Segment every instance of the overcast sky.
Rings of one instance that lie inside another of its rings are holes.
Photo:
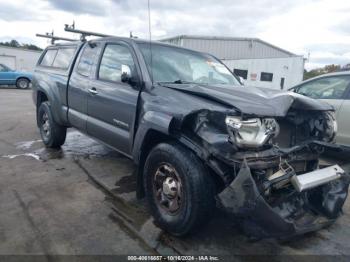
[[[152,34],[155,39],[182,34],[248,37],[257,37],[299,55],[303,55],[307,58],[310,52],[310,60],[306,64],[307,69],[333,63],[338,64],[350,63],[350,0],[214,0],[171,0],[150,0],[151,6]],[[128,36],[130,31],[142,38],[148,37],[148,23],[147,0],[17,0],[0,0],[0,41],[16,39],[24,43],[33,43],[45,48],[48,42],[44,39],[36,38],[34,34],[54,31],[56,35],[74,38],[72,34],[63,31],[63,25],[75,21],[76,28],[116,35]]]

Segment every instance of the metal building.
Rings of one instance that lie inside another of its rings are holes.
[[[37,51],[18,48],[2,46],[0,46],[0,64],[4,64],[14,70],[31,72],[33,71],[41,53],[41,51]]]
[[[286,89],[302,81],[304,69],[304,57],[297,55],[268,43],[257,38],[219,37],[211,36],[201,36],[181,35],[170,38],[162,39],[160,41],[188,48],[195,50],[212,54],[223,61],[229,69],[244,79],[245,85],[278,89]]]

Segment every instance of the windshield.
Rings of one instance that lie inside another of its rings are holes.
[[[12,69],[11,69],[7,66],[3,64],[0,64],[0,71],[12,71]]]
[[[153,77],[153,81],[159,83],[169,83],[184,84],[189,83],[210,84],[241,85],[235,77],[224,65],[212,56],[189,50],[169,46],[165,46],[157,44],[152,44],[152,64],[151,66],[150,47],[149,43],[141,43],[143,44],[138,44],[145,59],[150,73]]]

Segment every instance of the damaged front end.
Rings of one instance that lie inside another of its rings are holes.
[[[278,177],[271,181],[261,190],[246,162],[245,161],[237,176],[229,186],[218,195],[223,206],[237,217],[241,219],[244,231],[250,236],[258,238],[275,237],[288,237],[314,231],[333,223],[340,214],[348,193],[349,178],[339,166],[333,166],[329,168],[328,179],[323,180],[314,177],[312,186],[304,188],[300,188],[289,181],[298,180],[297,175],[291,169],[287,172],[281,168],[280,174],[283,173],[284,179]]]
[[[307,110],[292,108],[283,116],[274,116],[262,117],[255,115],[245,115],[238,111],[230,112],[217,112],[206,110],[201,110],[190,115],[184,120],[184,134],[188,139],[183,139],[184,144],[189,140],[198,146],[193,147],[214,173],[220,177],[218,197],[224,208],[242,221],[244,231],[249,235],[256,238],[277,237],[288,237],[316,230],[331,224],[342,212],[342,207],[347,197],[348,188],[350,181],[349,175],[337,165],[319,169],[319,156],[323,151],[334,139],[337,127],[333,112],[328,110]]]

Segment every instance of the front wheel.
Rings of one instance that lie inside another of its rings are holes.
[[[48,147],[53,148],[57,148],[64,144],[66,136],[66,127],[62,126],[55,122],[55,121],[52,115],[50,102],[46,101],[41,104],[38,110],[38,121],[41,137],[43,141],[44,144]]]
[[[212,180],[202,163],[194,153],[184,147],[174,143],[169,144],[163,143],[152,149],[147,158],[144,169],[144,180],[147,200],[156,223],[161,228],[176,236],[182,236],[187,234],[195,228],[207,221],[215,204],[214,197],[214,185]]]

